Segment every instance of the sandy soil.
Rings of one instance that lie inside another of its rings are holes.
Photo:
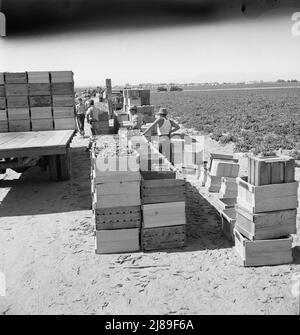
[[[292,296],[292,274],[300,271],[298,246],[294,248],[295,263],[290,265],[253,268],[244,268],[238,265],[237,257],[232,247],[222,233],[218,216],[214,209],[197,193],[197,186],[190,184],[188,188],[187,211],[187,247],[182,250],[174,250],[162,252],[104,255],[95,255],[91,209],[90,188],[90,169],[89,154],[84,151],[86,140],[77,138],[74,142],[72,152],[72,179],[66,182],[49,182],[47,173],[41,173],[37,168],[33,168],[20,175],[10,171],[0,180],[0,271],[5,275],[7,288],[5,297],[0,297],[0,314],[216,314],[299,314],[298,298]],[[213,141],[207,141],[208,149],[215,152],[231,152],[232,146],[221,147]],[[298,218],[298,234],[295,238],[295,245],[300,245]],[[300,169],[297,169],[297,179],[300,180]],[[242,163],[242,173],[247,165]]]

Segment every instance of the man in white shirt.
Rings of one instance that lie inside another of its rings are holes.
[[[78,130],[81,136],[83,137],[84,135],[84,124],[86,108],[84,103],[83,102],[82,98],[80,98],[78,99],[79,103],[76,106],[76,117]]]

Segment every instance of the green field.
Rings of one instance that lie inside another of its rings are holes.
[[[211,135],[212,138],[222,143],[235,142],[235,151],[244,152],[254,149],[257,151],[271,151],[281,149],[292,150],[292,154],[295,158],[299,155],[300,145],[300,87],[294,88],[267,89],[227,90],[193,91],[185,90],[181,92],[164,92],[151,94],[151,103],[158,107],[167,107],[171,116],[187,128],[193,128],[198,131]]]

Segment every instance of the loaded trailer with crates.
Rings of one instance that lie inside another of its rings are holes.
[[[0,73],[0,174],[5,173],[8,167],[18,172],[22,172],[31,167],[38,164],[43,171],[48,169],[52,180],[66,180],[70,178],[70,143],[75,133],[75,101],[73,71],[39,71],[37,72],[11,72]]]

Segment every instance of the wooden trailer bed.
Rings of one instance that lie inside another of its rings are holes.
[[[0,133],[0,161],[0,170],[5,172],[6,168],[11,168],[20,172],[29,167],[38,164],[44,170],[49,169],[50,177],[53,180],[67,180],[70,176],[70,156],[69,152],[70,144],[74,134],[75,130],[52,130],[50,131],[13,132],[4,133]]]

